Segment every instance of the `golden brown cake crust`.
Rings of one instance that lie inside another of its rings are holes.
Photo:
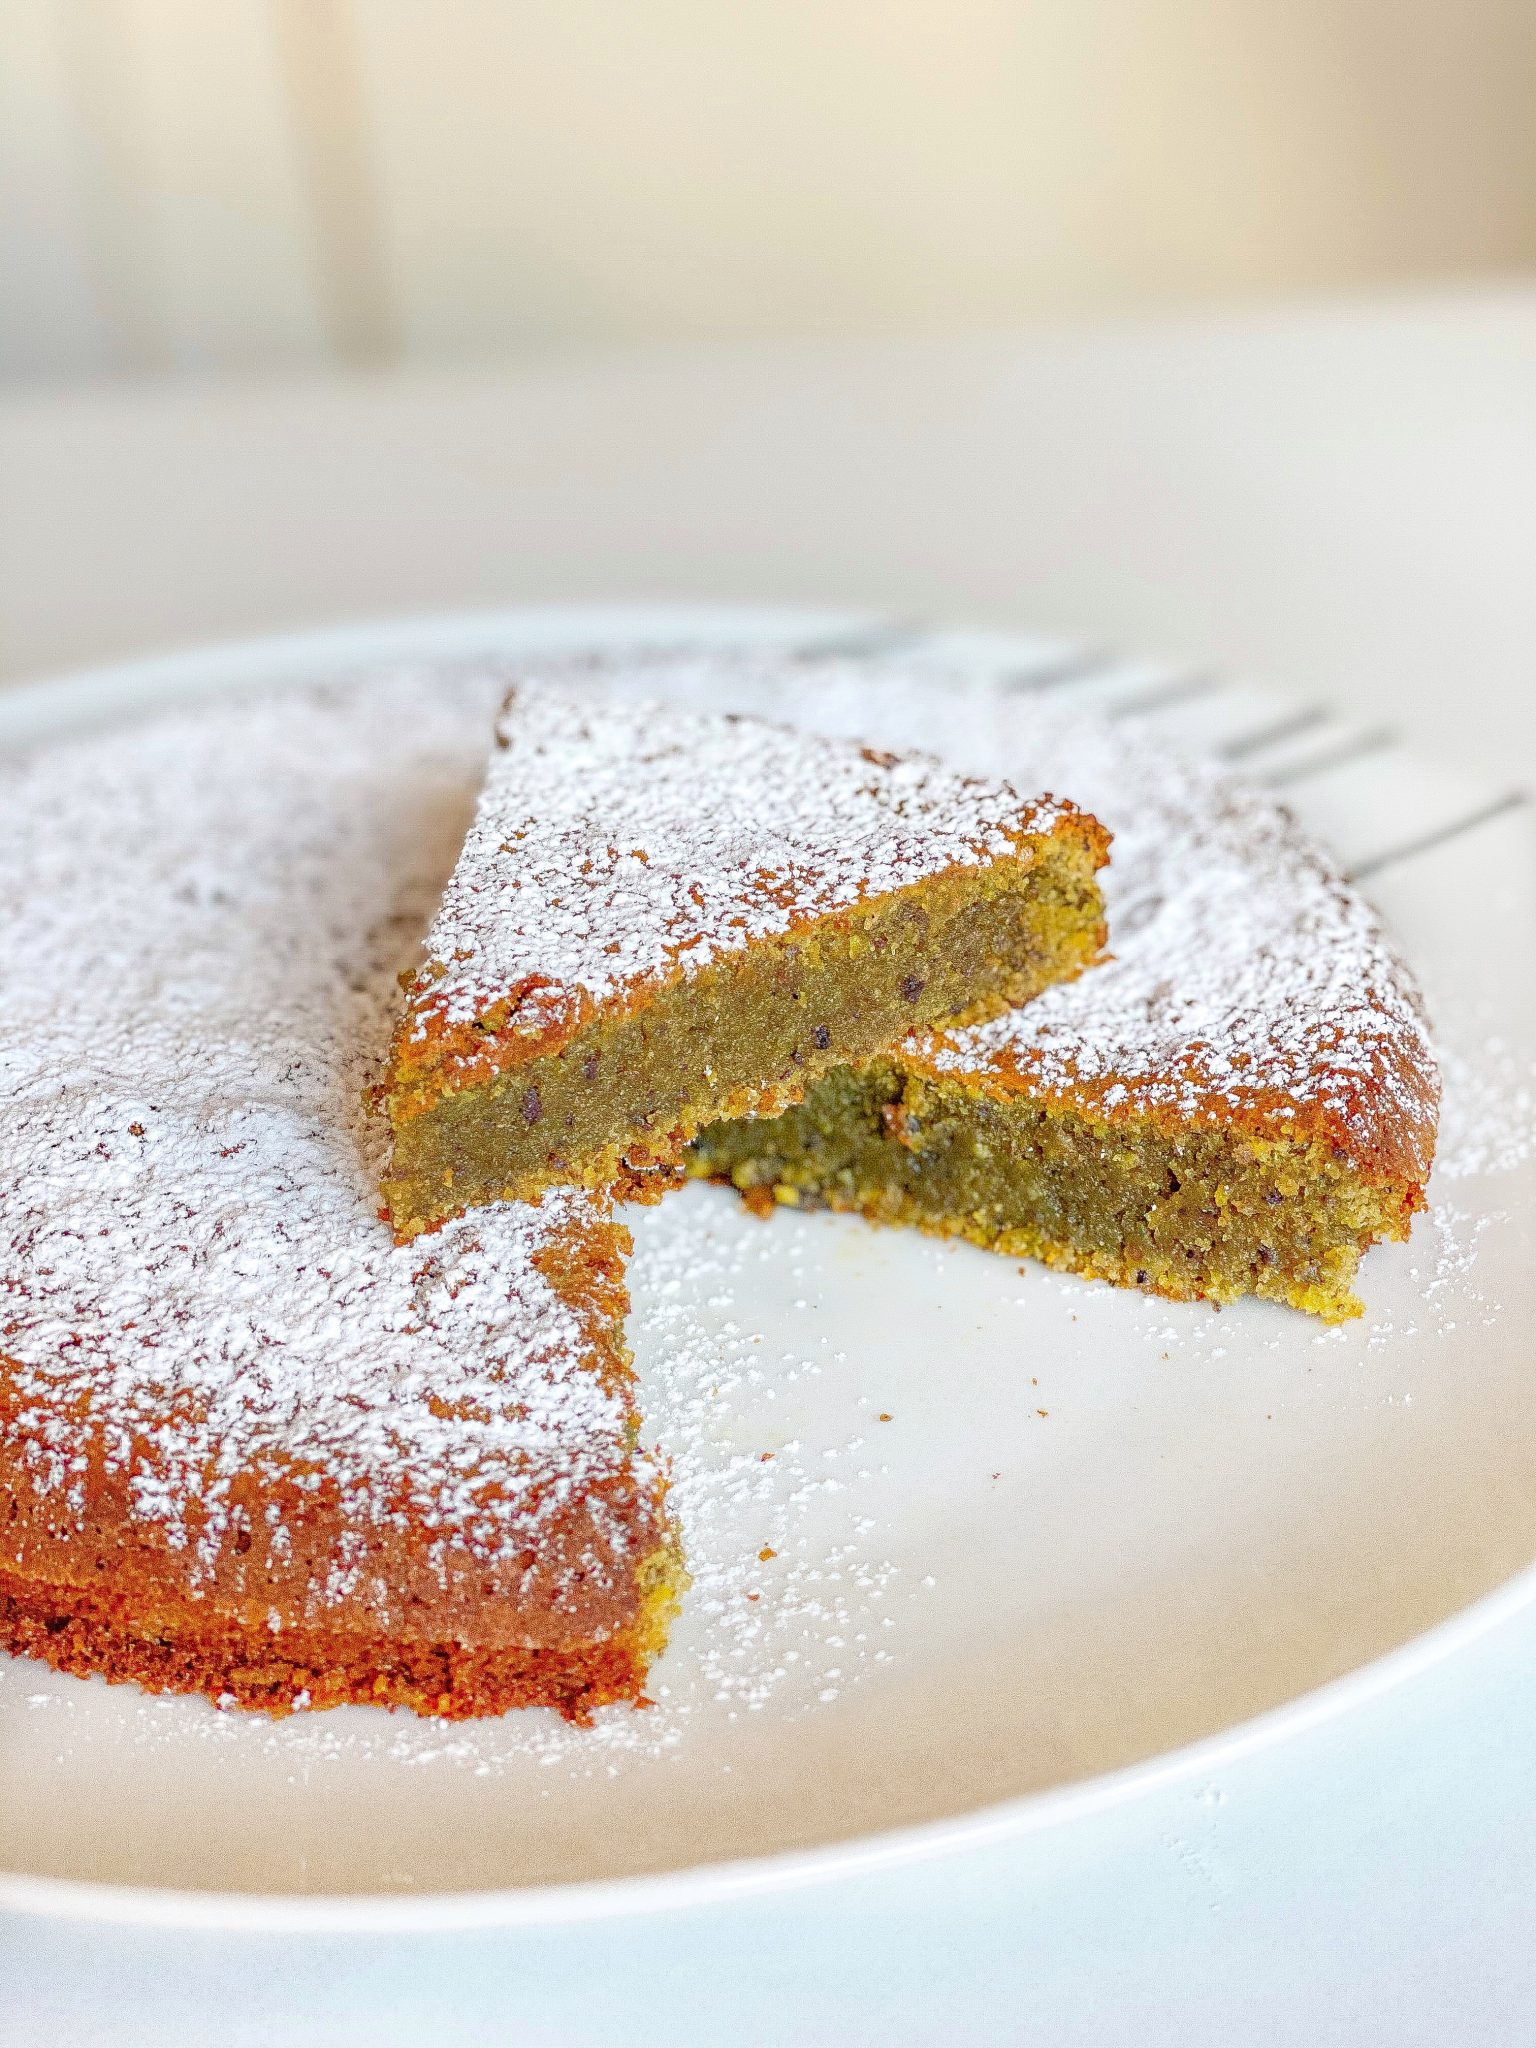
[[[34,1658],[70,1675],[139,1685],[151,1691],[207,1695],[219,1705],[281,1714],[351,1704],[403,1707],[445,1719],[474,1718],[528,1706],[550,1706],[572,1721],[586,1722],[597,1707],[614,1702],[645,1704],[645,1674],[664,1634],[665,1615],[643,1615],[605,1638],[570,1648],[468,1647],[456,1640],[416,1641],[388,1629],[359,1634],[333,1625],[273,1632],[265,1623],[240,1625],[200,1602],[168,1602],[160,1572],[143,1581],[118,1566],[114,1590],[47,1581],[0,1569],[0,1649]]]

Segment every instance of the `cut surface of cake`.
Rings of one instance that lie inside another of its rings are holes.
[[[1424,1200],[1438,1117],[1438,1077],[1418,990],[1371,908],[1275,799],[1159,742],[1146,723],[1055,710],[1043,696],[999,681],[846,661],[674,660],[632,684],[775,716],[882,747],[937,749],[962,769],[1070,792],[1115,834],[1108,880],[1109,958],[1080,980],[1046,990],[1026,1007],[960,1030],[909,1033],[874,1061],[841,1066],[779,1118],[718,1122],[699,1137],[689,1170],[733,1182],[754,1205],[821,1204],[910,1225],[1180,1299],[1259,1295],[1337,1320],[1359,1311],[1353,1281],[1362,1252],[1376,1240],[1404,1237]]]
[[[627,1234],[597,1197],[570,1190],[454,1223],[427,1244],[399,1246],[377,1212],[374,1124],[361,1106],[398,1006],[397,973],[415,951],[461,838],[501,682],[415,677],[220,705],[42,749],[0,777],[0,1062],[6,1106],[0,1133],[0,1646],[63,1668],[270,1709],[377,1701],[455,1717],[542,1702],[580,1719],[605,1700],[638,1698],[681,1579],[659,1468],[642,1452],[623,1328]]]
[[[643,1198],[676,1179],[685,1143],[713,1119],[777,1112],[835,1066],[868,1059],[915,1026],[993,1015],[1090,962],[1103,940],[1097,872],[1107,841],[1095,819],[1055,797],[1019,798],[1004,781],[964,776],[934,760],[669,703],[636,689],[614,692],[533,677],[510,694],[475,819],[429,935],[381,1094],[394,1138],[382,1193],[396,1232],[405,1239],[483,1202],[535,1196],[551,1184],[609,1186]]]

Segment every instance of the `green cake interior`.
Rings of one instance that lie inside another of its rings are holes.
[[[505,1198],[526,1199],[555,1184],[611,1185],[639,1197],[676,1176],[685,1144],[710,1120],[781,1108],[834,1065],[866,1059],[913,1028],[959,1016],[992,1014],[1081,969],[1102,942],[1102,910],[1091,843],[1074,833],[1045,840],[1030,860],[1000,859],[984,870],[958,869],[826,918],[791,936],[760,941],[657,990],[633,1008],[604,1008],[572,1039],[544,1056],[520,1060],[467,1085],[442,1085],[431,1067],[394,1081],[385,1098],[394,1129],[393,1159],[382,1188],[397,1235],[410,1236],[471,1205]]]
[[[1407,1236],[1412,1206],[1400,1188],[1373,1184],[1325,1143],[1255,1137],[1211,1124],[1177,1126],[1147,1117],[1110,1120],[1024,1094],[988,1092],[966,1077],[940,1079],[887,1058],[825,1075],[798,1106],[776,1117],[715,1123],[700,1134],[689,1155],[690,1174],[728,1181],[757,1205],[824,1206],[966,1239],[983,1247],[1176,1298],[1226,1301],[1252,1293],[1338,1321],[1361,1312],[1351,1286],[1361,1253],[1377,1238]]]

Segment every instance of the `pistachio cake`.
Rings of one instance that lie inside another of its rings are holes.
[[[400,1246],[377,1213],[375,1133],[361,1106],[398,1008],[397,973],[414,953],[460,843],[502,682],[424,675],[209,707],[43,748],[0,774],[0,1502],[0,1646],[59,1667],[269,1709],[380,1701],[456,1717],[543,1702],[579,1719],[604,1700],[638,1698],[680,1580],[659,1470],[641,1451],[623,1324],[627,1235],[598,1197],[570,1190],[477,1213],[421,1245]]]
[[[509,694],[474,820],[428,936],[380,1095],[394,1138],[382,1195],[397,1234],[406,1239],[487,1201],[528,1198],[553,1185],[607,1186],[643,1199],[676,1179],[685,1144],[710,1121],[782,1110],[831,1069],[869,1059],[914,1027],[990,1017],[1084,967],[1103,943],[1102,903],[1095,875],[1107,852],[1102,827],[1065,799],[1019,796],[1002,780],[963,775],[933,759],[670,703],[638,689],[613,693],[531,676]]]
[[[1048,989],[1026,1006],[962,1030],[909,1032],[873,1060],[839,1067],[779,1118],[716,1122],[695,1143],[689,1170],[730,1181],[755,1205],[820,1204],[919,1227],[1178,1299],[1264,1296],[1335,1320],[1359,1312],[1352,1284],[1361,1255],[1376,1240],[1404,1237],[1424,1201],[1438,1114],[1438,1079],[1419,992],[1372,909],[1274,798],[1159,742],[1144,720],[1113,721],[1051,707],[1048,697],[995,680],[848,662],[682,658],[626,671],[623,686],[775,716],[881,747],[936,749],[961,769],[1070,793],[1115,834],[1107,883],[1110,957],[1079,980]]]
[[[623,1327],[628,1239],[601,1194],[575,1186],[473,1209],[401,1243],[376,1208],[386,1130],[363,1106],[399,1074],[385,1062],[400,969],[420,956],[420,933],[478,930],[443,919],[504,677],[424,672],[230,702],[40,749],[0,770],[0,1075],[0,1647],[89,1673],[276,1711],[359,1700],[464,1716],[543,1702],[578,1720],[604,1701],[638,1699],[684,1580],[658,1463],[643,1450]],[[731,1179],[754,1206],[825,1202],[1182,1297],[1260,1293],[1332,1316],[1348,1313],[1360,1250],[1409,1227],[1433,1154],[1438,1087],[1416,988],[1369,909],[1272,800],[1159,746],[1144,728],[1056,713],[996,682],[828,663],[655,657],[564,677],[611,736],[610,702],[639,704],[649,738],[668,745],[691,710],[764,750],[770,728],[717,713],[765,714],[856,745],[855,793],[869,771],[945,788],[909,751],[942,753],[960,774],[1078,797],[1119,834],[1109,886],[1112,958],[1029,1003],[951,1028],[905,1029],[861,1059],[790,1064],[805,1100],[776,1115],[714,1122],[692,1149],[690,1171]],[[1102,828],[1068,804],[1045,799],[1002,815],[1072,844],[1056,956],[1090,950]],[[612,895],[616,960],[656,906],[640,860]],[[657,849],[682,872],[682,801],[651,815]]]

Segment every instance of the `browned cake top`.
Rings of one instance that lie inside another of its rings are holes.
[[[881,662],[680,656],[589,669],[588,687],[652,693],[770,716],[885,748],[938,750],[958,768],[1066,793],[1113,833],[1112,862],[1104,877],[1111,958],[1076,981],[1053,986],[1024,1008],[957,1032],[909,1039],[907,1057],[987,1089],[1053,1091],[1110,1115],[1241,1121],[1258,1133],[1317,1135],[1342,1146],[1359,1162],[1423,1181],[1432,1154],[1439,1089],[1419,990],[1372,908],[1275,798],[1234,778],[1215,763],[1166,746],[1144,720],[1088,716],[992,678]]]
[[[132,1511],[181,1554],[212,1560],[241,1516],[279,1515],[275,1495],[251,1494],[249,1476],[328,1493],[343,1518],[329,1593],[345,1599],[363,1551],[346,1530],[409,1524],[458,1554],[500,1560],[538,1544],[581,1502],[595,1532],[573,1568],[623,1578],[628,1531],[598,1496],[630,1487],[632,1403],[611,1356],[599,1371],[580,1267],[603,1213],[588,1197],[558,1192],[537,1208],[502,1205],[403,1249],[375,1213],[376,1166],[360,1098],[387,1041],[402,960],[414,953],[463,829],[501,683],[419,676],[226,704],[40,750],[0,779],[0,1362],[0,1448],[77,1523],[92,1489],[125,1479]]]
[[[415,981],[413,1015],[402,1044],[495,1017],[499,1042],[560,1043],[602,1006],[822,917],[961,867],[980,867],[1018,852],[1074,814],[1071,805],[1022,800],[1000,780],[969,778],[929,757],[896,755],[759,721],[678,708],[635,691],[611,697],[530,677],[509,697],[475,818],[426,942],[427,966]]]

